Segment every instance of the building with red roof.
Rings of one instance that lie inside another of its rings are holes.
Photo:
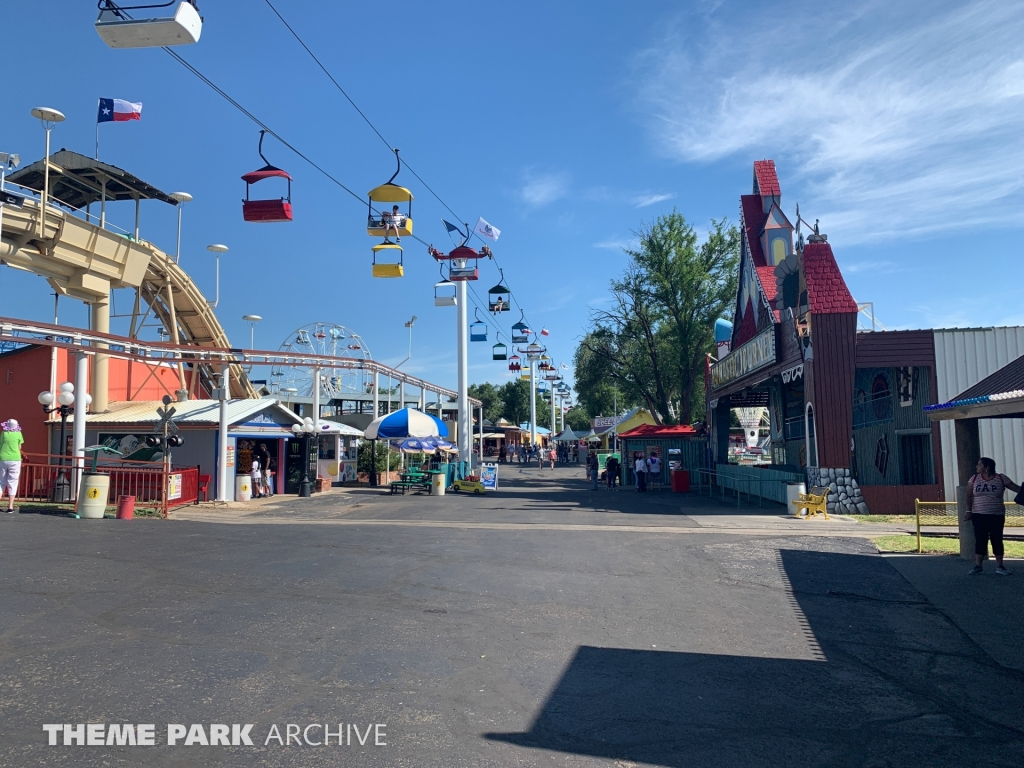
[[[708,379],[709,449],[716,463],[729,462],[729,435],[735,409],[766,409],[770,426],[762,447],[774,468],[804,475],[808,484],[830,487],[829,505],[836,512],[907,512],[907,501],[941,498],[943,478],[939,433],[922,408],[935,400],[936,360],[931,331],[857,333],[858,306],[846,283],[826,235],[800,217],[795,206],[795,226],[784,212],[781,185],[774,161],[767,159],[753,162],[753,192],[740,197],[741,250],[730,343],[719,345],[719,358],[710,368]],[[737,471],[758,471],[757,467],[737,466]]]

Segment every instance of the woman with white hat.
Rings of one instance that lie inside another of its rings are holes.
[[[24,458],[24,442],[20,425],[16,419],[10,419],[0,424],[0,473],[0,500],[4,493],[8,494],[8,507],[6,511],[9,515],[15,511],[14,502],[17,492],[22,462]]]

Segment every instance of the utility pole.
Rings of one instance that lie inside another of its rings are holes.
[[[468,468],[472,466],[471,414],[469,410],[468,391],[468,306],[467,285],[465,281],[457,281],[456,286],[457,316],[457,342],[458,346],[457,365],[457,388],[458,428],[457,443],[460,454],[460,463],[469,461]]]

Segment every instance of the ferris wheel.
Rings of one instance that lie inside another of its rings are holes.
[[[366,343],[358,334],[344,326],[325,322],[314,322],[301,327],[291,332],[278,349],[293,353],[343,357],[369,361],[373,359]],[[343,367],[326,367],[319,370],[320,395],[323,403],[348,393],[365,393],[372,382],[372,374],[362,370]],[[273,395],[287,394],[298,397],[313,397],[314,372],[312,368],[288,366],[275,366],[271,373]]]

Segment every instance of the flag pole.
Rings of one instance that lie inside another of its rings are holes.
[[[99,160],[99,129],[100,123],[97,116],[96,128],[95,145],[95,158],[93,159]]]

